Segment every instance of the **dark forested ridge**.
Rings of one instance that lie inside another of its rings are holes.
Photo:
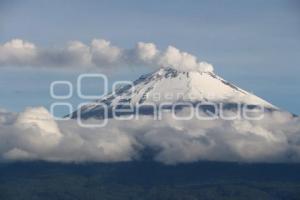
[[[172,166],[150,161],[136,161],[132,162],[111,163],[107,164],[101,163],[69,164],[38,162],[27,162],[5,163],[0,164],[0,199],[8,200],[13,199],[17,200],[22,199],[30,200],[41,199],[54,200],[59,199],[63,200],[74,199],[92,200],[97,199],[105,200],[106,199],[136,199],[140,200],[147,199],[191,199],[189,200],[199,199],[300,199],[300,164],[248,164],[213,162],[200,162],[188,164],[181,164]]]

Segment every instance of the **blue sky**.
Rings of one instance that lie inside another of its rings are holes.
[[[163,49],[169,45],[173,45],[213,64],[217,74],[241,87],[258,95],[278,106],[289,111],[299,114],[300,110],[299,98],[300,72],[300,4],[296,0],[278,1],[229,1],[118,1],[78,1],[74,0],[58,1],[16,1],[0,0],[0,44],[4,43],[14,38],[20,38],[44,47],[60,47],[72,40],[78,40],[88,43],[94,38],[102,38],[112,41],[115,45],[127,48],[134,46],[138,41],[153,42]],[[27,106],[40,105],[49,106],[52,100],[49,95],[49,84],[54,80],[66,79],[75,82],[78,71],[40,70],[14,69],[1,67],[0,72],[0,106],[14,111],[20,111]],[[143,68],[110,74],[111,80],[122,79],[135,79],[137,75],[144,73],[148,70]],[[80,101],[74,97],[73,102]],[[97,89],[96,85],[92,90]]]

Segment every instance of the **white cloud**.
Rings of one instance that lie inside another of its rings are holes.
[[[147,63],[148,62],[150,63],[154,61],[159,52],[159,51],[154,43],[150,43],[138,42],[138,44],[136,46],[135,51],[139,60],[143,61]]]
[[[167,164],[174,164],[182,162],[192,162],[200,160],[253,162],[300,162],[300,119],[287,113],[277,111],[266,113],[262,120],[250,121],[244,120],[228,121],[219,119],[211,121],[199,121],[195,119],[187,121],[177,121],[167,114],[162,121],[154,121],[149,117],[143,116],[140,120],[126,121],[109,120],[108,127],[90,129],[77,126],[76,120],[61,121],[55,122],[44,108],[30,108],[19,114],[0,112],[0,118],[6,119],[0,121],[0,158],[7,160],[30,160],[34,159],[67,162],[81,162],[85,161],[106,162],[127,161],[139,159],[144,149],[153,150],[153,159]]]
[[[63,48],[50,48],[46,49],[40,48],[37,51],[37,55],[33,61],[31,62],[33,63],[32,67],[37,67],[41,68],[45,67],[56,68],[62,68],[60,67],[67,68],[73,68],[75,67],[84,69],[92,67],[91,62],[91,58],[90,47],[79,41],[71,41]]]
[[[74,56],[73,58],[75,62],[73,63],[77,63],[79,65],[83,65],[81,66],[88,65],[86,66],[90,65],[91,61],[90,47],[79,41],[73,41],[69,43],[67,47],[67,52]]]
[[[97,66],[109,65],[114,64],[120,63],[119,62],[121,58],[122,50],[119,48],[115,46],[111,45],[110,41],[105,40],[101,39],[94,39],[91,44],[92,62]]]
[[[28,66],[33,65],[37,57],[37,50],[36,46],[32,43],[18,39],[14,39],[8,42],[7,42],[2,45],[0,43],[0,65],[11,65],[24,66]]]
[[[164,67],[172,66],[176,69],[182,71],[213,71],[213,66],[205,62],[199,62],[196,57],[186,52],[182,52],[178,49],[172,46],[169,46],[165,52],[163,52],[163,53],[159,60],[159,64]]]
[[[151,43],[138,42],[134,48],[129,49],[125,49],[112,45],[111,42],[103,39],[93,39],[90,45],[85,44],[79,41],[73,41],[69,43],[64,47],[60,48],[44,48],[38,47],[32,43],[24,41],[20,39],[15,39],[1,45],[0,46],[0,66],[8,67],[13,66],[13,67],[22,66],[59,68],[63,67],[67,68],[74,67],[81,69],[96,68],[104,69],[114,67],[127,67],[133,65],[140,65],[149,66],[153,68],[166,67],[172,67],[178,70],[185,71],[189,71],[193,70],[200,71],[213,71],[213,66],[203,61],[199,61],[195,56],[171,46],[170,46],[164,51],[158,50],[155,44]]]

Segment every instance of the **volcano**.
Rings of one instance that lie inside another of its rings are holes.
[[[83,119],[92,118],[103,118],[103,108],[98,104],[106,104],[110,111],[117,107],[119,108],[127,105],[134,108],[138,106],[142,107],[144,104],[144,108],[140,112],[140,114],[153,114],[153,111],[147,109],[147,105],[153,104],[158,105],[169,103],[167,105],[177,104],[180,102],[188,102],[194,105],[200,102],[203,103],[207,102],[219,104],[222,103],[228,109],[234,108],[236,104],[248,105],[251,107],[255,107],[259,106],[264,108],[269,111],[278,110],[278,108],[265,100],[230,83],[213,72],[189,71],[180,71],[170,67],[166,68],[161,68],[152,73],[144,75],[134,81],[132,85],[125,85],[106,95],[95,102],[82,106],[79,111],[76,111],[70,115],[72,118],[76,118],[80,115]],[[112,116],[109,113],[108,116]]]

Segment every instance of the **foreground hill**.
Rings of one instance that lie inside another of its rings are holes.
[[[10,200],[19,199],[29,200],[41,199],[54,200],[61,199],[65,200],[70,199],[90,200],[99,199],[118,199],[122,200],[131,199],[137,199],[141,200],[146,199],[173,199],[246,199],[300,199],[300,164],[247,164],[212,162],[199,162],[191,164],[183,164],[170,166],[150,161],[141,161],[137,162],[126,162],[105,164],[101,163],[71,164],[64,164],[40,162],[1,163],[0,168],[0,199]]]

